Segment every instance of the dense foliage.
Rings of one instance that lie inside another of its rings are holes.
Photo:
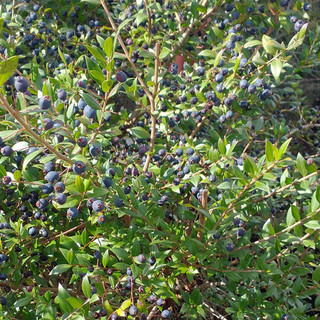
[[[313,18],[316,8],[299,0],[251,0],[243,1],[221,0],[67,1],[2,1],[0,8],[0,177],[0,233],[1,237],[0,272],[0,319],[138,319],[317,319],[320,309],[319,221],[320,215],[320,189],[318,185],[319,111],[317,105],[308,105],[299,84],[301,79],[311,78],[319,62],[320,30]]]

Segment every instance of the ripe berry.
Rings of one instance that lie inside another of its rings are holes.
[[[97,200],[92,203],[92,207],[93,211],[97,212],[101,212],[104,208],[104,204],[101,200]]]
[[[71,219],[74,218],[76,218],[78,216],[79,212],[77,208],[76,207],[72,207],[68,209],[67,212],[67,217]]]
[[[86,89],[86,85],[84,81],[83,80],[79,80],[77,83],[77,85],[78,87]]]
[[[65,99],[66,101],[67,95],[67,94],[65,90],[61,89],[60,90],[59,88],[58,93],[57,95],[59,99],[64,101]]]
[[[101,152],[101,148],[99,146],[95,145],[91,146],[90,146],[89,150],[89,154],[93,157],[99,156],[99,155]]]
[[[85,163],[84,163],[81,161],[76,161],[73,165],[73,171],[78,175],[80,175],[86,171],[86,167]]]
[[[170,311],[165,309],[165,310],[162,311],[161,316],[163,319],[169,319],[171,316],[171,312]]]
[[[110,319],[113,320],[118,320],[119,318],[118,314],[116,313],[114,313],[112,314]]]
[[[112,180],[110,178],[106,177],[102,182],[102,186],[105,188],[109,188],[112,184]]]
[[[35,227],[31,227],[28,231],[29,235],[33,237],[37,236],[39,232]]]
[[[88,140],[84,137],[79,137],[77,141],[78,146],[82,148],[86,147],[88,142]]]
[[[239,84],[240,88],[242,89],[246,89],[248,86],[248,81],[244,79],[242,79]]]
[[[302,20],[298,20],[294,25],[295,32],[296,30],[297,32],[300,31],[300,30],[304,24],[304,21]]]
[[[9,185],[11,182],[12,181],[10,176],[6,176],[2,178],[2,182],[6,185]]]
[[[17,91],[24,93],[28,90],[28,86],[29,86],[28,82],[24,77],[20,76],[15,79],[15,84],[14,84]]]
[[[83,113],[87,118],[91,119],[95,119],[96,117],[96,110],[87,105],[84,109]]]
[[[63,193],[58,193],[55,198],[55,200],[59,205],[63,205],[66,202],[67,198],[65,194]]]
[[[5,297],[0,297],[0,302],[2,306],[5,306],[7,303],[7,301]]]
[[[245,229],[241,228],[240,227],[237,231],[237,235],[238,237],[242,237],[245,233]]]
[[[12,150],[11,146],[5,146],[1,148],[1,154],[4,156],[10,156],[13,152],[13,148]]]
[[[54,188],[52,184],[50,183],[48,183],[41,186],[41,191],[45,194],[49,194],[54,191]]]
[[[131,306],[129,309],[129,314],[132,316],[136,316],[138,313],[138,308],[135,306]]]
[[[314,163],[314,159],[312,158],[308,158],[307,160],[307,164],[310,165],[312,165]]]
[[[226,248],[229,252],[233,251],[235,247],[232,243],[227,243]]]
[[[127,80],[127,76],[126,73],[122,72],[124,71],[120,71],[116,73],[116,77],[117,81],[122,82],[122,83],[126,81]]]
[[[140,254],[137,258],[138,262],[143,263],[147,260],[146,259],[144,255],[142,254]]]
[[[51,106],[51,102],[50,97],[46,95],[46,96],[41,97],[39,100],[39,106],[42,110],[46,110],[50,108]]]
[[[48,181],[49,182],[54,182],[59,179],[59,173],[55,171],[52,171],[48,172],[44,178],[44,180]]]
[[[148,261],[152,267],[156,262],[156,258],[154,257],[150,257],[148,260]]]
[[[118,197],[115,201],[115,206],[119,208],[123,207],[124,203],[123,204],[123,199],[119,198]]]
[[[101,252],[98,250],[97,249],[94,253],[94,257],[97,259],[100,259],[101,257]]]
[[[104,215],[100,215],[98,218],[97,222],[100,224],[103,224],[104,223],[106,219]]]

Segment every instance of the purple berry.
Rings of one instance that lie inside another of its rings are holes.
[[[28,82],[24,77],[20,76],[15,79],[15,84],[14,84],[17,91],[24,93],[28,90],[28,86],[29,86]]]

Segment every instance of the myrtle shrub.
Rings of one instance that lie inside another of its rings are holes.
[[[0,216],[1,251],[0,282],[1,302],[0,313],[1,319],[138,319],[318,319],[320,303],[319,229],[320,191],[318,184],[318,107],[306,104],[299,82],[319,65],[319,28],[312,16],[316,11],[310,4],[291,0],[265,0],[139,1],[119,0],[55,1],[45,0],[39,1],[2,1],[0,8],[0,151],[1,199]]]

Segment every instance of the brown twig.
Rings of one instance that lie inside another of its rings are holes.
[[[204,123],[206,121],[207,117],[208,116],[204,116],[202,119],[197,125],[194,129],[189,137],[190,141],[191,140],[195,137],[196,134]]]
[[[143,168],[143,172],[147,172],[151,159],[155,142],[156,130],[156,115],[154,114],[156,110],[155,102],[156,94],[157,96],[158,79],[158,75],[160,63],[159,57],[160,51],[160,42],[156,43],[155,58],[155,67],[154,86],[153,90],[152,99],[150,100],[151,106],[151,132],[150,141],[149,152],[147,156],[145,164]]]
[[[233,252],[234,252],[247,248],[257,245],[263,242],[268,241],[279,236],[280,235],[300,225],[306,221],[313,217],[318,213],[320,212],[320,208],[319,208],[311,214],[302,219],[298,221],[292,225],[274,234],[262,239],[260,239],[256,241],[241,247],[234,249]]]
[[[204,189],[202,195],[202,204],[201,202],[202,208],[203,210],[207,210],[208,192],[208,190],[206,189]],[[202,213],[201,212],[199,219],[200,228],[204,228],[203,227],[205,223],[205,215]],[[197,240],[201,241],[202,237],[202,232],[200,229],[197,234]]]
[[[104,9],[107,15],[109,21],[113,29],[117,35],[118,40],[123,50],[125,55],[131,66],[138,80],[145,92],[149,99],[149,100],[151,104],[152,98],[153,98],[151,93],[144,82],[131,58],[129,53],[124,43],[116,25],[115,24],[110,12],[105,2],[106,1],[101,0],[100,2]]]

